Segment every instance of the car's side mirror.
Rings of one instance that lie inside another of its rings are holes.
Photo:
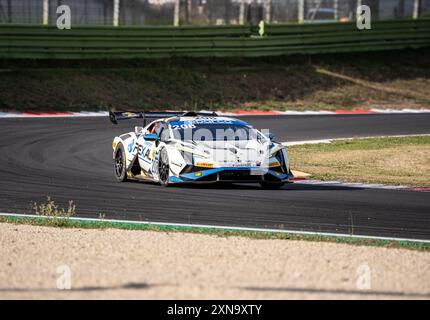
[[[143,138],[144,138],[144,140],[152,141],[156,141],[158,139],[158,135],[154,133],[152,134],[147,134],[149,133],[145,134]]]
[[[268,133],[268,135],[267,136],[270,141],[273,141],[275,139],[275,135],[272,133]]]

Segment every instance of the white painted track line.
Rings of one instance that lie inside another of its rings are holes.
[[[353,238],[368,239],[392,241],[405,241],[423,243],[430,243],[430,240],[388,237],[370,236],[354,234],[356,235],[337,233],[314,232],[306,231],[301,231],[278,229],[251,228],[247,227],[224,226],[197,224],[166,223],[162,222],[144,221],[123,220],[109,219],[83,218],[71,217],[70,220],[74,221],[116,223],[138,224],[143,225],[150,225],[176,227],[196,228],[211,229],[218,229],[238,231],[261,232],[282,233],[287,234],[302,235],[321,236],[334,237]],[[46,218],[48,217],[34,215],[24,214],[4,213],[0,213],[0,216],[4,217],[27,218]]]

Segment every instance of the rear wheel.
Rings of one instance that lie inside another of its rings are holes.
[[[169,177],[170,171],[168,154],[166,149],[162,149],[160,153],[159,166],[158,165],[160,185],[167,186],[169,183]]]
[[[273,190],[282,188],[283,187],[285,183],[281,182],[260,182],[261,187],[264,189],[269,189]]]
[[[123,182],[127,180],[126,165],[126,160],[124,148],[122,144],[123,143],[119,143],[117,147],[115,152],[114,163],[114,173],[116,178],[118,182]]]

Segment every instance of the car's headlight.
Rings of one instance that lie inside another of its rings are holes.
[[[273,147],[269,152],[269,157],[273,157],[276,154],[281,150],[282,150],[282,147],[281,147],[277,145],[278,146]]]
[[[198,159],[202,159],[204,163],[205,161],[205,159],[209,158],[209,155],[199,151],[187,148],[177,147],[177,148],[180,152],[184,160],[187,165],[193,165],[196,160],[196,158],[198,158],[197,161],[198,163]]]
[[[194,155],[196,155],[203,158],[209,158],[209,154],[206,153],[201,151],[189,148],[179,147],[177,147],[177,149],[184,153],[188,153]]]
[[[270,167],[279,167],[284,171],[286,170],[288,173],[288,158],[285,158],[283,153],[283,149],[280,149],[269,158],[274,160],[274,161],[269,163],[269,168]],[[275,165],[275,162],[279,163],[277,164],[279,165]],[[270,164],[274,163],[271,166]]]
[[[181,150],[180,152],[181,152],[182,157],[183,157],[185,162],[189,165],[193,164],[193,154],[189,152]]]

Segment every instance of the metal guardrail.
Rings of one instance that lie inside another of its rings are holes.
[[[259,35],[258,29],[249,26],[165,27],[77,27],[70,30],[59,30],[52,26],[0,25],[0,58],[5,59],[134,59],[184,57],[254,57],[295,54],[307,54],[391,50],[430,46],[430,19],[382,21],[373,22],[371,30],[358,30],[354,23],[312,24],[306,25],[265,25],[263,37]]]

